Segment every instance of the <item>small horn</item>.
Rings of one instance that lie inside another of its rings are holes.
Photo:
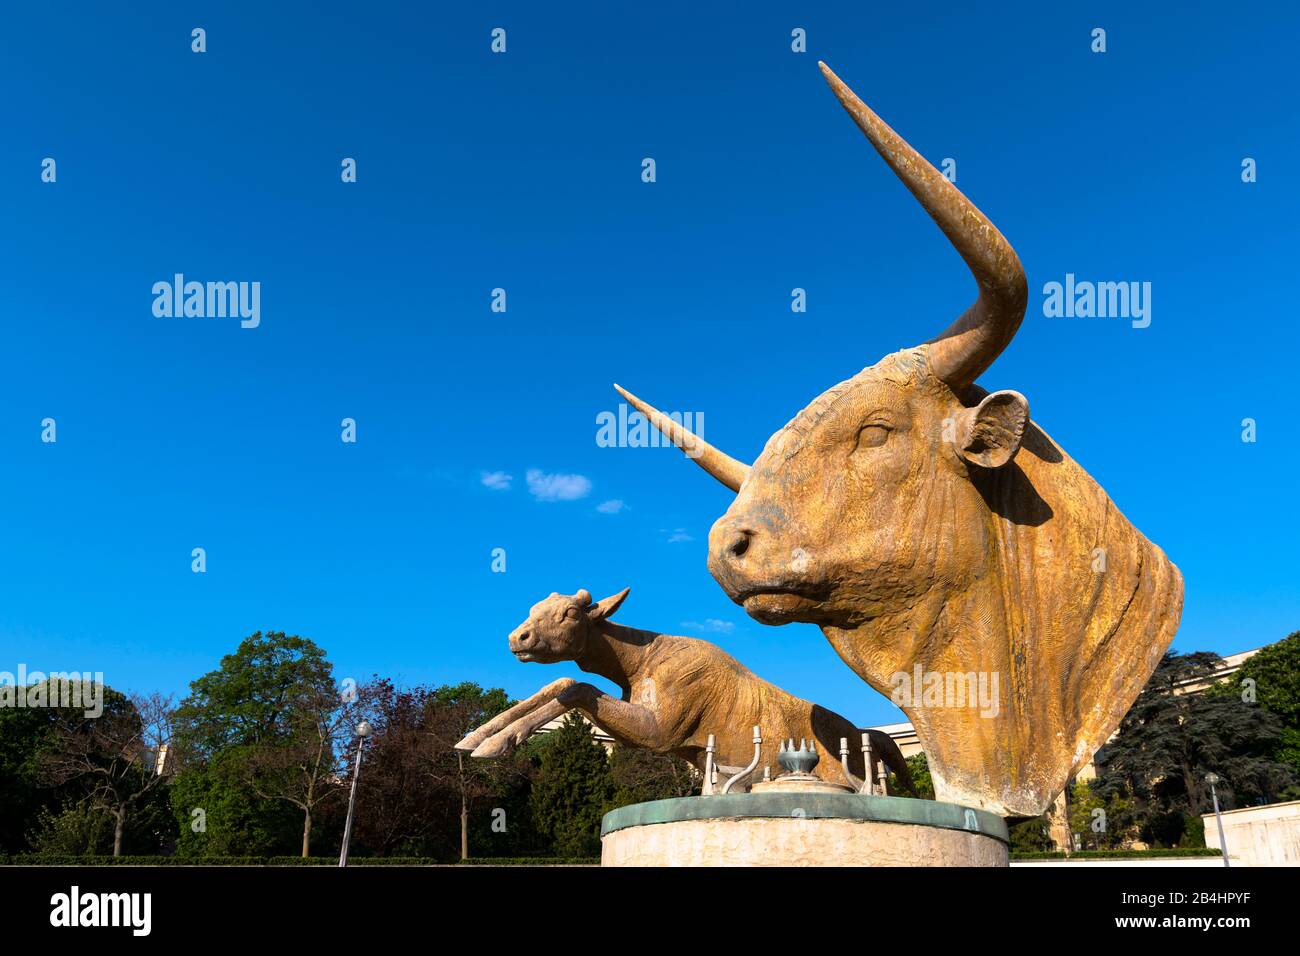
[[[919,201],[966,262],[978,284],[979,294],[975,303],[930,344],[930,366],[937,376],[956,391],[970,384],[997,358],[1013,337],[1024,316],[1028,295],[1025,272],[1012,246],[974,204],[861,101],[824,63],[818,62],[825,78],[840,102],[884,160]]]
[[[638,411],[642,414],[666,437],[711,475],[734,492],[738,492],[749,473],[750,466],[728,456],[620,386],[615,383],[614,388]]]

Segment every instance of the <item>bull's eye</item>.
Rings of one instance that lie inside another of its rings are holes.
[[[569,620],[578,620],[581,615],[578,608],[571,606],[565,610],[564,617]]]
[[[857,449],[882,446],[887,440],[890,428],[884,424],[873,423],[865,426],[859,431],[857,441]]]

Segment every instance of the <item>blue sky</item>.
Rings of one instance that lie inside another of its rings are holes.
[[[812,626],[761,627],[730,602],[705,570],[706,535],[730,494],[671,449],[597,447],[596,414],[618,409],[615,380],[666,409],[704,412],[706,438],[746,460],[810,398],[889,352],[930,338],[968,304],[974,288],[960,260],[842,112],[815,67],[821,57],[930,161],[955,158],[959,184],[1013,241],[1029,273],[1031,310],[1014,344],[980,382],[1025,393],[1037,420],[1184,571],[1187,597],[1176,648],[1227,653],[1271,642],[1300,626],[1295,554],[1300,443],[1287,364],[1300,349],[1294,286],[1297,243],[1295,9],[1171,5],[1163,12],[1119,3],[896,9],[860,4],[612,7],[603,5],[156,4],[12,7],[0,35],[6,149],[0,152],[4,316],[0,372],[0,668],[102,670],[115,687],[180,692],[256,628],[295,631],[326,647],[340,677],[381,673],[409,683],[474,680],[522,695],[575,668],[517,664],[505,636],[549,591],[633,589],[620,621],[714,639],[759,673],[862,722],[895,720],[899,712],[860,682]],[[153,317],[151,286],[179,272],[192,279],[260,281],[262,323]],[[1043,317],[1041,287],[1065,277],[1152,283],[1152,323]],[[544,502],[529,492],[528,471],[586,479],[584,497]],[[191,548],[207,549],[208,573],[191,573]],[[341,158],[357,159],[358,182],[340,182]],[[1107,53],[1089,52],[1093,27],[1107,29]],[[206,28],[208,52],[191,53],[191,28]],[[492,28],[507,29],[507,53],[490,53]],[[792,288],[807,289],[808,312],[790,312]],[[483,472],[513,475],[508,489],[485,487]],[[790,51],[792,28],[807,30],[808,53]],[[358,442],[340,442],[342,418],[357,420]],[[43,418],[57,420],[57,444],[40,442]],[[57,160],[57,183],[41,183],[42,158]],[[491,550],[506,548],[507,573],[491,573]],[[1258,182],[1241,182],[1242,158],[1257,160]],[[642,158],[656,159],[657,183],[641,182]],[[508,291],[504,315],[489,310],[495,287]],[[1258,441],[1242,442],[1242,418],[1257,420]]]

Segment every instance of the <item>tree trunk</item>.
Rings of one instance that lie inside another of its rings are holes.
[[[1181,766],[1182,775],[1192,811],[1199,815],[1205,811],[1202,799],[1202,793],[1200,783],[1196,778],[1193,768],[1188,761],[1184,760]]]
[[[310,839],[312,824],[312,815],[310,809],[304,810],[304,824],[302,842],[301,856],[306,859],[309,855]]]
[[[124,829],[125,813],[125,808],[118,808],[114,813],[114,836],[113,857],[116,858],[121,855],[122,842]]]
[[[461,860],[468,860],[468,806],[467,791],[464,777],[463,754],[458,752],[458,765],[460,773],[461,811],[460,817],[461,829]]]
[[[468,806],[464,796],[462,793],[462,800],[460,820],[461,824],[461,860],[468,860]]]

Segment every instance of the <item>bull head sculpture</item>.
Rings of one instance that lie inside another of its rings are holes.
[[[1181,613],[1182,578],[1174,564],[1128,522],[1098,485],[1030,420],[1027,399],[1015,391],[986,392],[974,384],[1014,337],[1027,305],[1027,279],[1014,249],[987,218],[822,64],[822,72],[844,108],[966,261],[979,287],[976,302],[930,342],[890,355],[820,395],[772,437],[751,467],[729,457],[617,385],[620,394],[737,497],[709,534],[709,571],[732,599],[763,624],[816,623],[845,662],[874,689],[894,698],[908,715],[927,754],[937,797],[1015,817],[1040,814],[1118,725],[1171,641]],[[980,679],[997,692],[995,704],[969,700]]]

